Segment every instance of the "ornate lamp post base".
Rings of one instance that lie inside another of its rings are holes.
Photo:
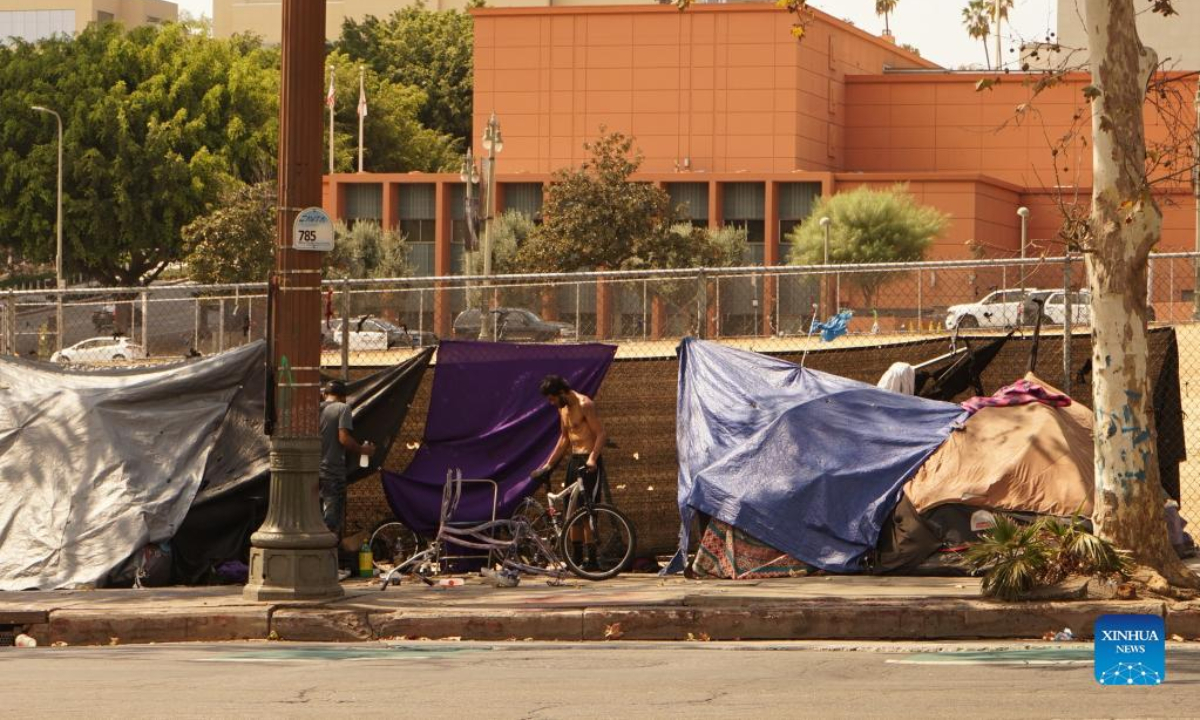
[[[263,525],[252,537],[248,585],[244,589],[244,598],[254,601],[339,599],[344,593],[337,579],[338,562],[336,537],[327,530],[319,513],[318,477],[315,471],[319,463],[320,441],[315,438],[275,438],[271,442],[271,477],[269,510]]]

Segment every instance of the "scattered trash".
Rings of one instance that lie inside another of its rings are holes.
[[[711,638],[708,634],[702,632],[697,635],[690,632],[687,635],[687,640],[690,642],[710,642]]]
[[[1120,600],[1133,600],[1138,598],[1136,587],[1131,583],[1126,582],[1117,586],[1116,591],[1116,597]]]
[[[116,646],[120,644],[120,639],[117,637],[110,637],[109,642],[109,646]]]
[[[518,586],[520,581],[519,573],[515,570],[509,569],[503,569],[498,572],[490,568],[483,568],[480,573],[485,583],[498,588],[509,588]]]
[[[465,583],[462,578],[444,578],[439,580],[436,587],[440,588],[457,587],[463,586]]]
[[[239,561],[227,561],[217,566],[214,570],[219,579],[225,582],[233,584],[246,584],[248,581],[249,569],[247,564]]]
[[[1170,636],[1170,640],[1176,642],[1185,642],[1185,638],[1177,634],[1173,634]]]
[[[606,640],[619,640],[624,634],[621,628],[621,624],[619,622],[606,626],[604,635]]]
[[[638,461],[640,461],[640,454],[639,452],[635,452],[632,456],[633,460]]]
[[[648,486],[647,488],[647,492],[652,492],[654,491],[654,487],[652,486]]]
[[[417,450],[420,446],[420,442],[410,442],[405,444],[408,450]]]
[[[70,644],[64,641],[57,641],[52,643],[51,647],[56,648],[66,647]]]
[[[1070,629],[1065,627],[1062,631],[1055,633],[1052,631],[1047,633],[1047,639],[1053,640],[1055,642],[1067,642],[1074,641],[1075,637]]]
[[[25,648],[30,648],[37,647],[38,643],[35,639],[23,633],[16,635],[14,644],[16,647]]]
[[[268,641],[279,641],[282,639],[279,635],[276,630],[271,630],[268,635],[267,638]]]

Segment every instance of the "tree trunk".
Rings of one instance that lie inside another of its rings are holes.
[[[1143,107],[1148,80],[1156,65],[1155,51],[1142,46],[1137,33],[1133,0],[1086,0],[1086,17],[1093,84],[1098,92],[1092,102],[1094,171],[1090,250],[1087,260],[1092,297],[1093,403],[1095,418],[1095,523],[1099,534],[1130,553],[1138,564],[1151,568],[1173,584],[1196,585],[1198,579],[1184,566],[1169,543],[1163,509],[1165,497],[1161,487],[1155,450],[1152,396],[1147,373],[1146,297],[1148,256],[1161,235],[1162,216],[1147,181]]]

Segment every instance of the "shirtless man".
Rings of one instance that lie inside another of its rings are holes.
[[[565,379],[556,375],[549,375],[542,381],[541,392],[552,406],[558,409],[560,420],[560,436],[552,454],[533,476],[548,482],[551,473],[564,454],[571,452],[566,471],[568,484],[582,477],[585,492],[595,501],[599,501],[599,490],[606,477],[601,454],[607,435],[591,398],[572,390]],[[583,545],[587,546],[587,565],[596,566],[596,547],[589,528],[573,528],[570,539],[574,558],[582,557]]]

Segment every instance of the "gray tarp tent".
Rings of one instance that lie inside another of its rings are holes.
[[[161,367],[79,373],[13,358],[0,359],[0,590],[58,589],[101,582],[107,573],[147,543],[170,540],[186,516],[201,484],[216,438],[246,378],[262,367],[264,345],[260,342],[207,359]]]

